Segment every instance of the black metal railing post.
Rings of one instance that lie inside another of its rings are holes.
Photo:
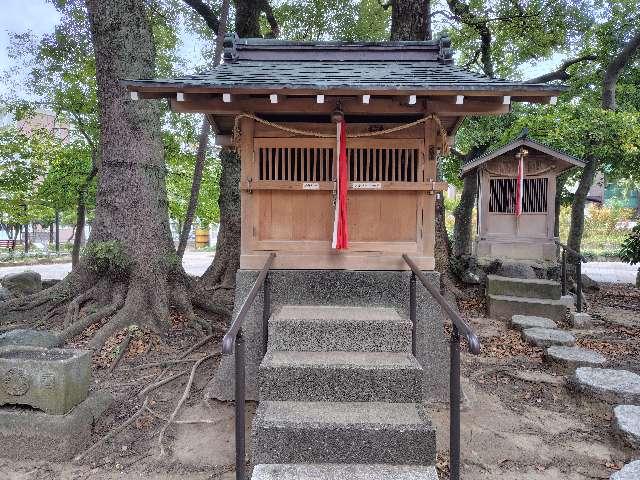
[[[263,351],[263,355],[266,354],[268,346],[268,326],[271,309],[271,291],[270,278],[268,272],[264,280],[263,289],[263,302],[262,325]]]
[[[245,381],[245,343],[241,331],[239,331],[236,337],[235,346],[235,436],[236,458],[236,480],[246,480],[245,475],[246,462],[245,445]]]
[[[460,476],[460,335],[457,327],[454,323],[453,326],[450,341],[450,480],[459,480]]]
[[[581,259],[577,258],[575,266],[576,278],[576,310],[578,313],[582,313],[582,284],[581,263]]]
[[[417,319],[417,310],[416,287],[416,275],[412,271],[410,279],[410,320],[412,324],[412,337],[411,341],[412,353],[415,357],[416,353],[416,341]]]
[[[562,247],[562,252],[561,257],[562,255],[561,272],[561,282],[562,296],[566,296],[567,294],[567,279],[566,250]]]

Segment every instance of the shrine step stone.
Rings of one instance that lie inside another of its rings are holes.
[[[522,315],[537,316],[549,318],[555,321],[561,321],[565,319],[567,310],[566,305],[560,300],[542,298],[531,298],[503,295],[488,294],[487,297],[489,313],[492,318],[508,320],[518,314]]]
[[[407,319],[402,319],[393,308],[370,308],[339,306],[303,306],[285,305],[270,318],[269,325],[269,336],[268,345],[271,350],[298,351],[327,351],[410,352],[412,323]]]
[[[336,463],[411,465],[434,465],[436,451],[435,430],[422,406],[414,403],[342,402],[285,402],[261,401],[258,407],[254,421],[252,437],[253,441],[252,452],[254,464],[293,464]]]
[[[613,421],[614,429],[627,444],[633,448],[640,450],[640,406],[632,405],[619,405],[614,408],[614,416]]]
[[[253,473],[252,480],[372,480],[439,480],[435,466],[390,465],[373,464],[369,465],[355,464],[264,464],[255,466]]]
[[[522,330],[530,328],[536,328],[557,329],[558,327],[556,323],[552,320],[548,318],[535,316],[525,315],[513,315],[511,319],[511,324],[512,328]]]
[[[560,283],[554,281],[541,279],[531,279],[515,278],[493,275],[487,275],[487,282],[486,293],[489,295],[508,296],[532,298],[560,300],[561,296],[561,287]]]
[[[566,374],[572,374],[576,368],[583,367],[603,367],[607,362],[606,357],[595,351],[578,347],[566,346],[551,346],[546,349],[544,359],[550,365],[559,373]]]
[[[613,474],[610,478],[610,480],[636,480],[640,479],[640,460],[636,460],[626,465],[619,471]]]
[[[589,395],[596,399],[609,404],[640,404],[640,375],[624,370],[608,369],[588,367],[581,367],[576,369],[575,373],[570,379],[570,383],[576,390]]]
[[[410,353],[382,352],[304,352],[268,351],[259,368],[259,390],[261,400],[351,401],[356,402],[376,401],[399,402],[420,402],[422,397],[422,384],[423,370],[417,360]]]
[[[522,336],[523,340],[532,345],[540,347],[548,347],[556,345],[567,346],[571,346],[575,345],[576,340],[574,336],[567,332],[561,330],[544,328],[530,328],[522,331]]]

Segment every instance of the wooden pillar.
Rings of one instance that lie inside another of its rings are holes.
[[[422,200],[418,202],[422,209],[422,254],[430,257],[434,257],[435,242],[435,194],[429,194],[425,192],[418,192]],[[437,157],[436,151],[437,137],[437,125],[435,121],[430,119],[424,124],[425,159],[423,175],[422,181],[436,181]]]
[[[254,142],[255,120],[248,118],[242,118],[240,122],[240,138],[237,146],[241,164],[241,172],[240,177],[241,185],[250,180],[256,180],[255,175],[256,171],[254,163]],[[252,248],[254,237],[254,220],[257,216],[257,212],[254,211],[253,193],[247,190],[241,190],[241,254],[249,252]]]

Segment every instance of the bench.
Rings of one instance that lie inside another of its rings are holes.
[[[13,251],[15,248],[16,244],[16,240],[0,240],[0,248],[5,248],[11,250],[9,251]]]

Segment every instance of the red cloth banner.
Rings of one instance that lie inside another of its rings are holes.
[[[516,217],[521,216],[522,212],[523,191],[524,169],[524,156],[522,153],[519,155],[518,170],[516,190],[516,198],[515,213]]]
[[[336,165],[336,200],[334,220],[334,226],[332,244],[332,248],[339,250],[348,248],[347,200],[348,180],[347,151],[346,153],[346,124],[344,120],[336,124],[337,131],[336,132],[338,158]]]

